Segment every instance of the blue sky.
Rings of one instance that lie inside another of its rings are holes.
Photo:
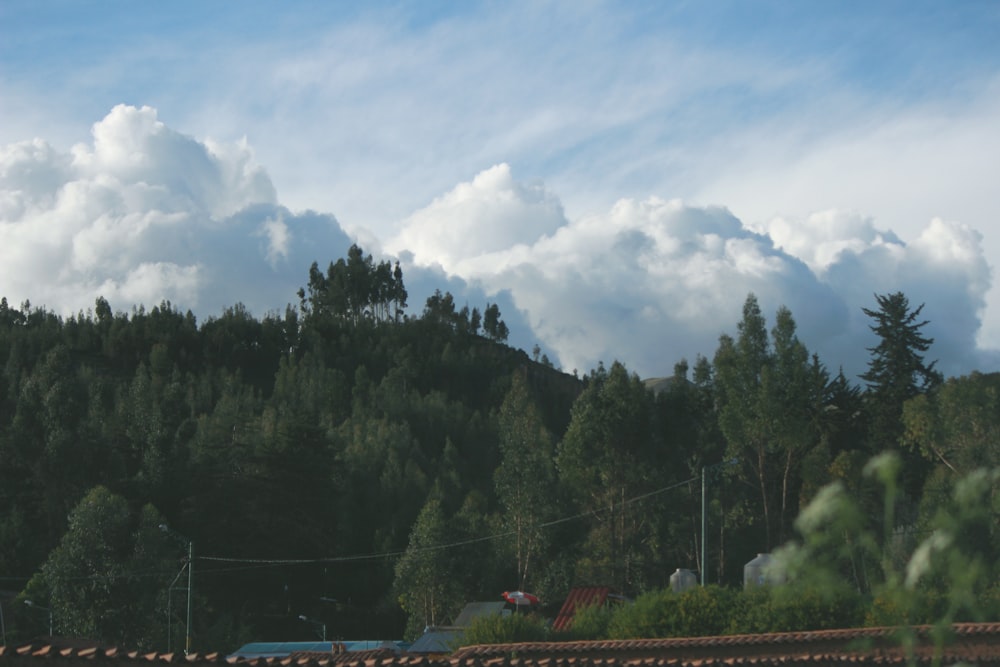
[[[831,366],[861,371],[871,342],[860,308],[872,306],[874,293],[904,290],[932,321],[941,367],[950,373],[998,369],[1000,294],[992,278],[1000,251],[1000,199],[994,195],[1000,172],[1000,5],[994,2],[594,2],[249,3],[7,2],[0,9],[0,293],[67,313],[85,309],[102,293],[119,309],[167,298],[206,317],[239,300],[259,315],[293,300],[311,262],[337,259],[355,239],[375,254],[403,258],[418,312],[424,291],[441,286],[473,305],[500,302],[520,346],[539,344],[568,371],[619,358],[643,376],[666,375],[680,358],[713,353],[718,334],[733,330],[747,291],[755,291],[769,317],[781,303],[793,309],[804,341]]]

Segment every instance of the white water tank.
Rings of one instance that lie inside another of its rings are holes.
[[[785,579],[783,571],[780,570],[772,556],[767,553],[759,553],[756,557],[744,565],[744,588],[747,589],[768,585],[783,584]]]
[[[670,585],[673,592],[680,593],[693,588],[697,585],[697,577],[694,572],[689,569],[678,568],[670,577]]]

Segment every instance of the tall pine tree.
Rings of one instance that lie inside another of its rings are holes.
[[[867,371],[859,377],[868,385],[865,397],[869,426],[868,445],[872,453],[899,449],[904,432],[903,407],[907,401],[925,393],[941,384],[943,376],[934,369],[935,362],[926,363],[923,357],[935,340],[922,335],[921,330],[929,321],[919,319],[924,303],[912,310],[906,296],[901,291],[886,295],[876,295],[878,310],[864,308],[863,312],[875,321],[869,328],[879,337],[879,344],[868,349],[871,354]],[[919,496],[931,465],[914,451],[905,450],[901,452],[904,464],[902,477],[904,490],[910,499]]]
[[[921,330],[930,321],[918,320],[924,304],[912,310],[906,296],[901,291],[886,295],[876,295],[878,310],[863,308],[863,312],[875,321],[869,328],[879,337],[879,344],[868,349],[871,354],[867,371],[859,377],[867,384],[868,411],[871,420],[870,445],[874,452],[896,448],[903,431],[902,416],[903,404],[908,400],[937,386],[942,380],[941,374],[934,370],[935,362],[925,363],[924,355],[935,340],[922,335]]]

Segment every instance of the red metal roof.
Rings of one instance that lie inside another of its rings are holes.
[[[551,626],[554,631],[561,631],[568,630],[572,625],[576,611],[582,608],[595,605],[604,605],[612,591],[611,587],[603,586],[590,586],[588,587],[576,587],[571,590]]]

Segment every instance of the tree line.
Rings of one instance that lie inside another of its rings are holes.
[[[319,619],[338,637],[417,635],[426,625],[447,624],[467,600],[496,600],[504,590],[523,589],[557,603],[573,585],[607,584],[633,597],[663,590],[676,567],[699,568],[711,584],[736,585],[747,559],[805,536],[795,517],[832,482],[851,492],[865,515],[884,517],[870,528],[884,550],[833,564],[860,594],[877,590],[872,558],[908,559],[960,480],[975,470],[1000,467],[998,375],[943,379],[925,357],[933,342],[921,333],[926,322],[902,293],[879,295],[868,313],[878,342],[860,384],[829,369],[799,341],[792,312],[779,308],[770,329],[754,295],[748,295],[734,336],[721,335],[714,357],[677,362],[669,386],[655,393],[618,361],[576,378],[505,345],[508,332],[496,304],[458,307],[451,294],[436,292],[418,315],[409,315],[402,271],[354,246],[323,273],[314,263],[296,306],[257,319],[239,303],[202,322],[168,302],[124,313],[99,298],[92,310],[65,318],[27,304],[0,305],[0,588],[17,596],[6,607],[10,637],[45,634],[48,608],[56,633],[157,650],[184,645],[186,592],[181,575],[193,566],[193,648],[227,650],[252,639],[308,639],[315,629],[300,618]],[[879,494],[862,472],[870,458],[885,451],[898,452],[901,474],[891,517],[879,512]],[[998,576],[996,507],[978,548]]]

